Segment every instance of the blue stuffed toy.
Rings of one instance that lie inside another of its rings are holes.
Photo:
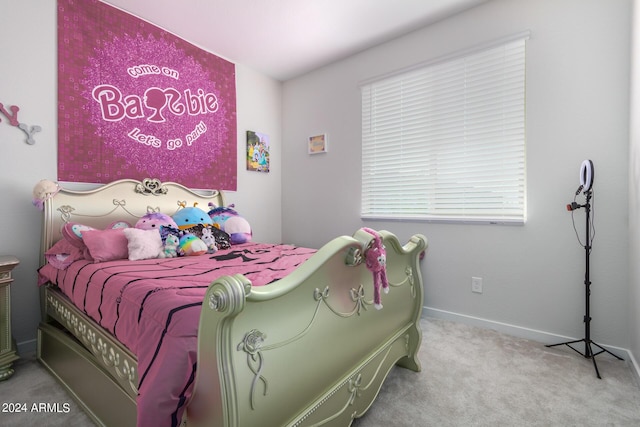
[[[201,224],[205,225],[209,224],[209,225],[213,224],[211,217],[207,213],[207,212],[197,207],[197,202],[191,207],[186,206],[184,203],[180,205],[183,207],[175,213],[172,217],[180,230],[185,230]]]

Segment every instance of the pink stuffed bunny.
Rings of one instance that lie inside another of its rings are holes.
[[[374,305],[376,309],[380,309],[383,307],[381,301],[380,289],[382,288],[386,294],[389,292],[389,286],[386,273],[386,252],[380,235],[375,230],[364,227],[363,230],[374,236],[371,246],[365,252],[366,267],[373,273],[374,291]]]

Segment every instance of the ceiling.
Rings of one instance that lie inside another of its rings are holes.
[[[466,9],[473,7],[488,0],[180,0],[102,0],[161,27],[200,47],[235,63],[240,63],[278,80],[284,81],[430,24]]]

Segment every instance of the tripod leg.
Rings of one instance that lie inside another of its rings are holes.
[[[547,345],[545,346],[549,348],[562,345],[566,345],[569,346],[569,344],[578,343],[576,342],[581,342],[584,340],[581,339],[572,341],[558,343],[556,344]]]
[[[601,351],[595,355],[602,353],[603,352],[605,352],[613,356],[619,360],[623,361],[624,359],[621,357],[613,353],[605,348],[594,342],[590,342],[594,345],[598,347]]]
[[[598,379],[601,379],[597,365],[595,356],[593,353],[590,340],[587,343],[588,350],[588,354],[585,355],[585,357],[589,358],[589,356],[592,360],[595,370]]]

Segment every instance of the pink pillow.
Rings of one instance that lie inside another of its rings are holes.
[[[62,230],[62,234],[64,238],[71,244],[79,249],[83,254],[83,258],[91,261],[91,256],[88,249],[84,243],[82,236],[82,232],[88,230],[92,230],[95,228],[77,223],[71,223],[67,223],[63,226]]]
[[[113,229],[100,230],[92,229],[86,229],[82,231],[82,239],[88,250],[95,263],[128,258],[128,241],[123,231],[123,228],[117,228]]]
[[[62,235],[67,241],[81,250],[84,258],[90,261],[93,259],[89,249],[83,240],[83,236],[86,231],[97,230],[96,228],[86,225],[74,222],[65,223],[62,229]],[[125,221],[116,221],[108,226],[106,230],[119,229],[130,227],[129,223]]]
[[[49,249],[45,253],[45,258],[49,264],[57,269],[64,270],[73,262],[79,260],[84,259],[83,252],[81,249],[71,243],[67,240],[63,238],[57,242]]]
[[[66,239],[72,244],[80,249],[84,249],[85,245],[82,236],[84,231],[91,230],[95,230],[95,228],[90,226],[85,225],[73,222],[65,223],[62,229],[62,236]]]

